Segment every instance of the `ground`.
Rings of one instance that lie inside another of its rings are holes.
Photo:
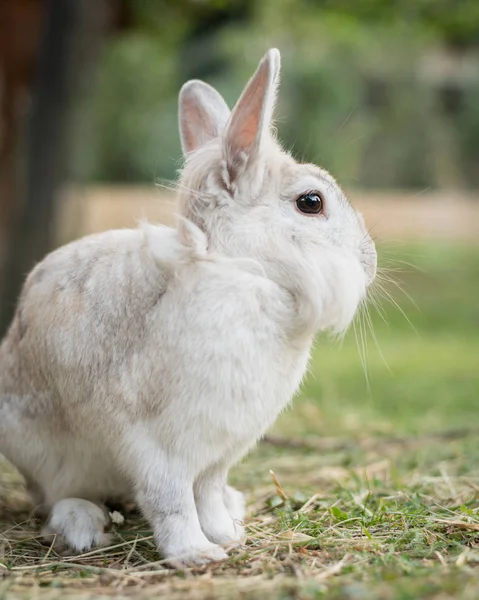
[[[246,493],[248,500],[247,542],[227,562],[207,568],[177,572],[166,569],[155,550],[148,525],[136,516],[115,527],[115,546],[74,558],[59,557],[37,542],[38,526],[31,518],[18,477],[5,466],[0,473],[0,598],[95,599],[111,597],[227,599],[321,599],[401,600],[461,598],[473,600],[479,597],[479,356],[479,247],[435,242],[430,244],[379,247],[383,262],[414,302],[392,284],[384,284],[406,316],[394,304],[383,301],[383,316],[370,308],[380,352],[367,332],[367,349],[361,340],[359,320],[354,330],[341,343],[321,339],[314,351],[311,372],[293,408],[285,413],[265,441],[232,472],[232,482]]]

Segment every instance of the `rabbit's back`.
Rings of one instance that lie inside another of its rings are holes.
[[[82,374],[82,369],[87,368],[91,379],[102,376],[107,365],[121,360],[134,344],[139,344],[144,331],[143,320],[149,308],[161,298],[166,286],[165,276],[150,256],[141,230],[118,230],[90,236],[64,246],[51,253],[33,269],[26,281],[20,297],[14,319],[0,350],[0,388],[4,394],[12,393],[19,394],[51,387],[61,395],[62,382],[66,378],[65,385],[71,388],[74,378]],[[49,373],[61,376],[53,387]]]

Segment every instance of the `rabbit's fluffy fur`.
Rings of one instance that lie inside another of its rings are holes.
[[[216,90],[198,80],[186,83],[180,94],[180,132],[186,159],[179,186],[181,220],[177,229],[144,224],[136,230],[109,231],[73,242],[49,254],[27,277],[12,324],[0,350],[0,451],[23,473],[35,504],[46,520],[43,532],[59,551],[78,552],[109,543],[107,500],[134,498],[152,527],[159,550],[174,565],[190,565],[226,558],[225,548],[243,537],[244,504],[242,494],[226,485],[228,470],[261,436],[290,401],[305,372],[314,335],[320,330],[345,330],[376,273],[376,252],[360,216],[353,210],[335,180],[318,166],[298,164],[280,148],[270,129],[279,72],[279,51],[268,51],[232,113]],[[295,199],[313,190],[324,199],[323,211],[313,216],[299,212]]]

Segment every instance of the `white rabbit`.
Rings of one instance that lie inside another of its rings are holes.
[[[27,277],[12,324],[0,350],[0,451],[23,473],[34,501],[47,517],[43,533],[55,536],[58,549],[79,552],[108,543],[106,501],[133,497],[153,528],[158,549],[174,565],[192,565],[226,558],[224,547],[242,539],[243,495],[226,485],[228,469],[258,440],[292,398],[306,370],[313,337],[320,330],[342,331],[347,327],[376,272],[376,251],[363,223],[331,175],[316,166],[296,163],[277,143],[270,129],[280,66],[279,51],[269,50],[231,113],[216,90],[201,81],[189,81],[180,91],[179,114],[181,136],[186,162],[179,185],[181,220],[177,230],[146,224],[135,230],[110,231],[73,242],[49,254]]]

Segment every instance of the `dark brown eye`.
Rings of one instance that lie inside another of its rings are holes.
[[[323,201],[321,196],[316,192],[310,192],[299,197],[296,201],[297,208],[302,212],[308,214],[318,214],[322,211],[323,205]]]

